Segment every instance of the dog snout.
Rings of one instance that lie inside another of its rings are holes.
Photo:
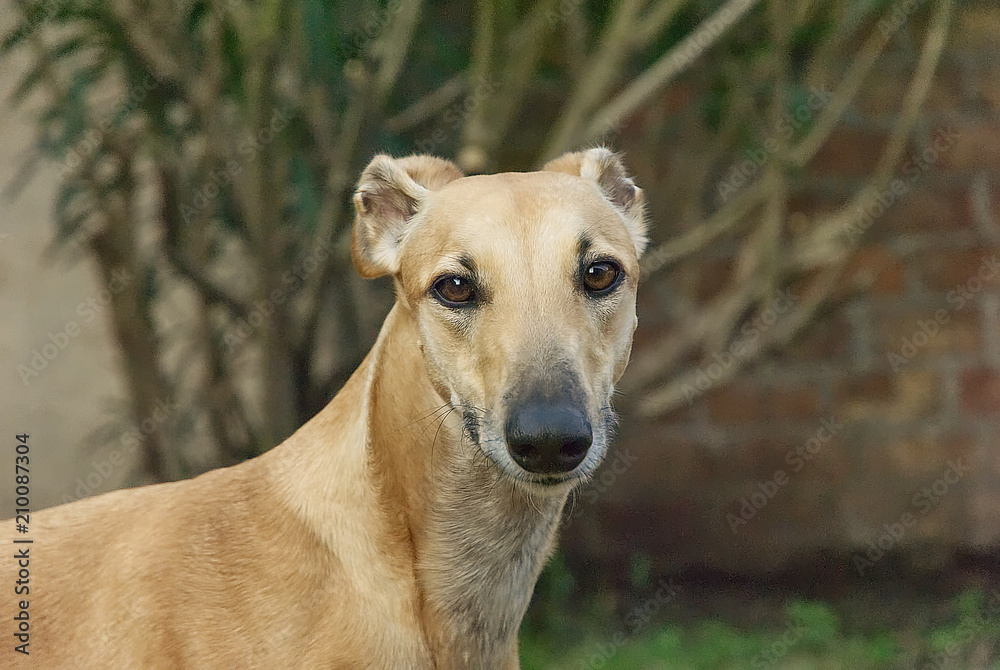
[[[592,428],[586,414],[571,404],[547,402],[527,404],[511,412],[505,426],[505,435],[509,452],[514,461],[523,469],[534,474],[563,474],[574,470],[585,458],[593,440]]]

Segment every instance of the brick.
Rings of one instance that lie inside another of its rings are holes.
[[[974,220],[971,212],[968,188],[965,184],[957,186],[934,184],[917,182],[901,201],[889,208],[875,224],[871,234],[880,239],[886,236],[912,232],[925,233],[947,233],[957,230],[970,230],[974,228]]]
[[[961,458],[969,459],[974,451],[974,442],[967,434],[951,434],[939,437],[912,435],[904,435],[891,438],[884,443],[885,455],[889,461],[883,466],[886,470],[885,474],[894,478],[910,480],[922,486],[930,485],[946,470],[948,461]]]
[[[866,176],[873,172],[887,138],[885,132],[869,131],[842,127],[838,127],[830,136],[813,160],[816,172],[824,176],[853,177]]]
[[[918,421],[932,416],[940,405],[939,391],[940,381],[934,373],[918,369],[902,369],[897,374],[885,373],[872,373],[850,377],[841,380],[836,396],[835,415],[847,421],[882,421],[897,422]]]
[[[658,102],[658,109],[653,109],[653,114],[662,119],[664,114],[669,118],[673,116],[684,112],[690,109],[691,102],[698,97],[694,85],[690,82],[678,82],[665,88],[659,97]]]
[[[826,315],[815,321],[806,328],[797,340],[781,352],[783,359],[793,361],[815,361],[820,360],[826,362],[836,361],[845,357],[847,349],[847,342],[851,334],[851,328],[846,316],[841,312]]]
[[[683,492],[690,491],[691,483],[700,483],[706,486],[719,474],[717,459],[707,447],[686,441],[669,440],[669,458],[664,460],[664,454],[660,453],[648,459],[641,458],[639,463],[645,463],[646,467],[638,468],[629,477],[627,494],[631,492],[632,486],[637,486],[649,493],[649,499],[655,500],[660,496],[665,485],[674,490]],[[661,443],[659,451],[664,450]]]
[[[983,546],[993,544],[1000,535],[1000,515],[996,514],[1000,506],[1000,491],[978,491],[972,497],[969,505],[970,509],[968,519],[962,520],[972,544]]]
[[[990,236],[996,239],[1000,238],[1000,181],[995,178],[989,178],[986,183],[986,200],[983,214],[986,221],[983,222],[985,227],[989,230]]]
[[[650,467],[637,469],[635,476],[636,482],[646,482],[650,499],[655,499],[661,494],[664,484],[678,491],[687,491],[693,482],[700,482],[708,485],[716,469],[714,460],[706,447],[688,442],[671,440],[669,450],[669,465],[665,467]],[[657,461],[644,461],[652,464]]]
[[[662,308],[642,308],[637,310],[639,324],[633,336],[633,347],[632,360],[636,360],[640,355],[676,332],[677,328],[676,324],[662,322]]]
[[[789,226],[793,234],[798,234],[807,229],[810,221],[803,221],[794,215],[803,214],[808,217],[814,217],[827,215],[840,209],[845,201],[851,197],[853,191],[837,189],[831,189],[831,192],[820,192],[813,190],[801,191],[790,195],[787,210],[792,213],[789,218]],[[802,223],[806,223],[799,229],[795,228]],[[808,183],[804,186],[808,189]]]
[[[1000,127],[996,123],[980,122],[970,122],[958,125],[955,145],[942,154],[940,164],[935,167],[941,170],[951,170],[959,172],[968,172],[982,170],[1000,170]]]
[[[712,420],[725,424],[743,424],[754,423],[761,418],[764,406],[762,402],[764,394],[762,390],[742,381],[735,381],[723,387],[710,392],[704,401]]]
[[[878,408],[891,402],[895,389],[894,376],[888,373],[869,373],[862,375],[852,376],[839,380],[835,398],[835,402],[840,414],[849,420],[867,417],[872,412],[869,408]]]
[[[928,93],[924,108],[929,111],[947,114],[953,114],[956,109],[960,109],[966,106],[971,102],[963,88],[965,70],[953,59],[945,58],[938,66],[934,81]],[[908,86],[912,73],[912,69],[900,75],[900,82]]]
[[[905,267],[900,258],[884,245],[869,245],[859,249],[850,263],[847,270],[844,274],[845,289],[856,284],[858,279],[863,279],[865,283],[870,283],[869,293],[881,296],[893,296],[901,294],[905,286]]]
[[[1000,111],[1000,70],[993,65],[986,63],[978,63],[971,75],[970,89],[974,91],[977,96],[976,103],[992,111]]]
[[[838,486],[851,470],[844,445],[838,436],[830,437],[825,430],[821,435],[828,438],[826,442],[819,440],[821,423],[818,417],[813,417],[811,428],[799,430],[785,439],[763,438],[747,440],[730,448],[731,457],[722,478],[734,483],[733,493],[741,496],[754,487],[754,482],[771,480],[779,469],[788,480],[787,488],[801,487],[801,480],[824,480],[824,486]]]
[[[914,435],[897,435],[884,439],[869,439],[856,446],[860,461],[854,474],[843,488],[838,506],[846,518],[854,518],[862,522],[851,526],[859,534],[851,539],[866,541],[872,532],[881,532],[882,524],[896,522],[904,512],[910,514],[918,521],[910,530],[903,545],[918,539],[948,542],[954,539],[956,530],[961,531],[966,519],[965,504],[973,480],[978,474],[974,471],[968,472],[939,498],[936,505],[929,508],[920,501],[914,502],[914,496],[940,478],[948,467],[948,461],[962,458],[970,460],[974,450],[974,442],[967,434],[957,433],[938,436]]]
[[[978,469],[905,535],[900,547],[924,555],[951,555],[958,541],[988,545],[1000,542],[1000,453],[994,454],[1000,432],[1000,370],[990,355],[996,348],[985,329],[997,327],[984,299],[1000,295],[1000,277],[958,311],[946,295],[975,276],[981,261],[996,250],[974,240],[989,240],[984,224],[1000,232],[1000,129],[995,113],[1000,112],[1000,6],[986,0],[956,6],[953,30],[958,39],[949,41],[926,104],[925,119],[898,166],[921,155],[929,138],[949,121],[955,122],[955,144],[908,182],[905,195],[878,217],[845,276],[869,275],[872,289],[864,297],[872,322],[853,324],[839,305],[824,313],[790,346],[758,362],[731,384],[711,391],[696,405],[636,427],[630,440],[645,447],[640,463],[607,495],[622,499],[620,514],[602,529],[615,537],[594,536],[594,551],[627,553],[627,532],[682,547],[684,561],[742,568],[767,562],[786,568],[790,556],[809,550],[851,551],[905,512],[916,512],[912,495],[942,475],[948,459],[976,452]],[[805,233],[817,213],[835,211],[871,171],[884,146],[883,134],[840,126],[789,203],[788,235]],[[672,215],[689,163],[646,145],[652,128],[671,136],[662,111],[688,109],[696,96],[696,85],[666,88],[661,98],[633,117],[626,139],[634,152],[655,211],[657,240],[670,239],[686,223]],[[698,257],[656,277],[640,292],[641,325],[635,347],[640,351],[683,324],[667,314],[679,295],[706,300],[724,289],[730,266],[721,257],[736,246],[731,236],[713,247],[711,264]],[[866,128],[886,127],[896,116],[913,67],[912,45],[920,43],[931,8],[926,3],[906,26],[912,39],[894,40],[847,114]],[[846,432],[798,472],[758,516],[734,536],[723,518],[776,469],[792,470],[784,460],[788,450],[808,439],[811,422],[830,411],[847,424]],[[945,309],[948,321],[895,373],[886,356],[920,331],[918,322],[933,320],[937,309]],[[869,370],[859,376],[851,365],[854,337],[876,354]],[[831,408],[824,407],[824,390],[810,384],[818,367],[832,375]],[[955,382],[946,384],[938,367],[943,363],[960,366]],[[986,182],[986,203],[975,201],[974,178]],[[668,540],[655,530],[662,518],[671,518]],[[642,528],[627,520],[655,506],[656,515],[642,517]],[[892,575],[889,561],[877,565],[871,575]],[[955,406],[960,416],[944,415]]]
[[[983,414],[996,415],[1000,414],[1000,372],[985,368],[964,371],[961,376],[961,394],[962,406],[966,411],[976,414]]]
[[[626,426],[608,457],[608,463],[612,465],[616,455],[628,453],[634,457],[636,463],[609,488],[621,488],[620,493],[627,497],[634,493],[646,499],[654,500],[661,496],[665,488],[684,493],[702,486],[708,487],[731,477],[733,454],[730,450],[721,451],[697,442],[677,437],[673,432],[644,427],[631,429]]]
[[[884,69],[877,69],[871,73],[852,104],[858,112],[866,116],[879,117],[896,117],[909,83],[909,71],[902,66],[889,66]]]
[[[789,484],[787,494],[780,500],[782,512],[781,521],[786,522],[791,535],[803,543],[822,546],[829,544],[831,536],[839,535],[838,517],[829,513],[831,509],[836,509],[840,493],[839,488],[840,484],[821,477],[795,478]]]
[[[1000,50],[1000,9],[990,3],[971,3],[966,6],[959,5],[956,9],[956,24],[953,29],[953,35],[961,35],[960,47],[972,53]]]
[[[730,461],[728,478],[735,483],[735,490],[740,496],[749,494],[754,490],[756,481],[771,480],[777,470],[784,470],[786,478],[791,470],[785,460],[788,450],[794,446],[795,441],[766,438],[746,441],[733,448],[737,458]]]
[[[956,312],[952,306],[942,302],[941,307],[918,310],[913,309],[883,315],[878,324],[876,339],[876,353],[896,369],[903,365],[907,367],[931,357],[951,353],[978,354],[982,349],[983,340],[977,312],[968,307]],[[890,352],[908,360],[903,364],[895,358],[889,359]],[[936,316],[943,316],[947,319],[943,324],[936,322]],[[934,327],[939,328],[935,334]]]
[[[820,451],[814,455],[812,459],[804,462],[800,471],[796,473],[794,457],[790,476],[797,486],[822,488],[826,486],[838,487],[844,485],[849,479],[853,470],[853,465],[850,458],[850,452],[845,441],[838,438],[834,438],[823,445]],[[796,448],[800,446],[808,447],[811,436],[794,445]]]
[[[922,282],[929,290],[948,291],[965,286],[982,270],[988,267],[988,261],[1000,253],[996,247],[983,246],[970,249],[960,249],[935,247],[923,253],[916,259],[914,264],[918,269]],[[1000,276],[995,275],[988,280],[992,289],[1000,288]]]
[[[803,423],[815,421],[820,416],[820,405],[819,394],[815,387],[791,386],[770,387],[755,384],[745,380],[738,380],[712,392],[706,397],[705,402],[711,419],[722,424],[733,425],[747,424],[763,421],[773,421]]]
[[[784,386],[774,388],[768,396],[766,410],[767,417],[772,419],[796,421],[800,422],[813,420],[819,417],[821,410],[819,394],[816,386],[795,386],[789,387]]]
[[[652,428],[663,426],[674,426],[691,422],[696,419],[698,406],[704,399],[700,396],[695,398],[693,403],[685,402],[669,411],[658,415],[655,418],[649,419],[644,423]],[[628,400],[620,404],[627,406]],[[640,395],[639,393],[635,393],[637,400]]]
[[[729,259],[709,259],[701,263],[699,269],[699,281],[696,296],[699,303],[705,304],[728,287],[732,277],[733,261]]]

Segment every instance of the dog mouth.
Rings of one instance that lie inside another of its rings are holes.
[[[614,413],[608,408],[601,415],[586,446],[575,444],[564,444],[560,450],[561,454],[557,458],[563,462],[554,468],[531,468],[538,464],[527,461],[522,453],[518,459],[517,446],[512,447],[503,431],[489,421],[489,413],[481,413],[462,407],[461,412],[464,436],[502,475],[517,485],[527,486],[534,491],[549,491],[575,486],[589,479],[603,460],[616,422]]]

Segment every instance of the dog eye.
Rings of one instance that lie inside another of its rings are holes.
[[[447,306],[460,306],[468,303],[475,299],[475,292],[474,287],[471,281],[462,277],[453,275],[440,278],[433,286],[433,293],[438,300]]]
[[[623,274],[621,267],[615,263],[610,261],[599,261],[590,264],[583,273],[583,282],[589,293],[600,294],[607,293],[618,284]]]

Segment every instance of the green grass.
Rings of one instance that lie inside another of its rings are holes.
[[[971,670],[1000,669],[1000,599],[973,588],[931,608],[914,601],[913,624],[872,627],[870,613],[858,612],[857,620],[867,620],[864,631],[846,621],[834,604],[790,598],[783,607],[783,619],[755,625],[738,624],[718,618],[695,618],[667,612],[631,629],[622,621],[596,605],[570,616],[555,615],[551,605],[542,605],[544,620],[534,617],[521,634],[521,657],[523,670],[634,670],[657,669],[700,670],[750,670],[761,667],[776,670],[891,670],[896,669]]]

